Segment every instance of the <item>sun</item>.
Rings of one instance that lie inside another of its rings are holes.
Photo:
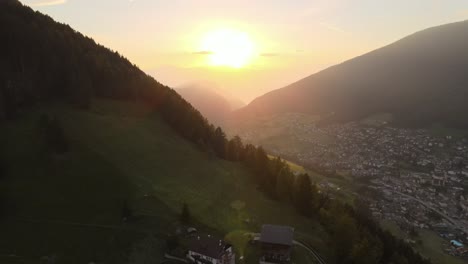
[[[250,63],[254,56],[254,44],[247,33],[231,29],[222,29],[207,33],[202,39],[201,44],[201,49],[208,53],[209,64],[213,66],[225,66],[235,68],[241,68]]]

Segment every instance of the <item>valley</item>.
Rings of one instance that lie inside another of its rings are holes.
[[[393,127],[388,124],[392,120],[386,115],[378,115],[355,122],[340,124],[322,125],[318,118],[304,114],[289,113],[265,119],[259,119],[254,122],[233,125],[231,133],[240,135],[251,143],[263,145],[270,152],[295,162],[322,175],[317,177],[311,176],[318,183],[322,190],[328,190],[338,198],[351,202],[358,197],[365,200],[369,207],[370,212],[377,221],[392,221],[407,232],[414,230],[431,230],[446,241],[444,248],[439,248],[441,255],[445,249],[450,249],[449,241],[454,239],[464,241],[468,239],[464,236],[468,229],[468,202],[467,198],[468,182],[468,142],[465,130],[443,129],[438,126],[422,129],[413,129]],[[465,253],[451,249],[449,254],[460,256]]]

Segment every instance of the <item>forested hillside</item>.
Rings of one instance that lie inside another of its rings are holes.
[[[177,97],[175,93],[149,77],[126,59],[119,54],[97,44],[91,39],[74,30],[70,26],[54,22],[50,17],[23,6],[18,1],[2,1],[0,13],[0,29],[2,33],[0,70],[1,92],[2,98],[0,109],[4,118],[13,118],[25,106],[42,101],[65,100],[84,108],[89,107],[90,100],[93,96],[131,100],[147,100],[155,105],[157,99],[165,97]]]
[[[62,256],[64,263],[105,259],[107,263],[123,263],[134,255],[131,250],[142,237],[134,232],[149,233],[161,239],[174,222],[177,208],[184,202],[190,204],[200,224],[227,233],[236,227],[257,232],[259,225],[268,221],[300,227],[315,244],[331,263],[429,263],[412,251],[411,247],[378,228],[365,213],[331,199],[324,193],[320,193],[307,174],[295,176],[281,158],[270,159],[262,148],[244,143],[238,136],[228,140],[222,129],[209,124],[204,117],[173,90],[160,84],[120,55],[105,48],[70,28],[15,1],[0,1],[0,53],[0,71],[1,153],[0,157],[2,217],[5,239],[1,240],[2,257],[20,254],[27,257]],[[248,209],[250,213],[265,210],[262,217],[256,212],[257,225],[247,226],[241,217],[245,212],[230,207],[230,202],[241,198],[253,206]],[[128,227],[121,220],[132,218],[132,211],[138,212],[144,224]],[[82,233],[79,229],[101,227],[99,232]],[[106,99],[111,99],[120,107],[109,107]],[[223,200],[220,194],[229,194],[230,201]],[[28,237],[22,238],[21,231],[26,231]],[[131,116],[132,108],[140,109]],[[63,226],[72,224],[72,231]]]

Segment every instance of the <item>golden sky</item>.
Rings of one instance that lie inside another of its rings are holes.
[[[388,44],[407,35],[428,27],[468,19],[468,0],[395,0],[391,1],[377,0],[238,0],[234,1],[210,0],[22,0],[23,3],[51,16],[56,20],[68,24],[106,46],[121,53],[159,81],[173,87],[201,81],[215,83],[218,88],[247,102],[268,91],[282,87],[327,67]]]

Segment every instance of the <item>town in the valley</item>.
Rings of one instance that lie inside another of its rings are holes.
[[[344,124],[317,125],[314,121],[306,123],[300,115],[293,115],[288,117],[287,125],[283,132],[291,139],[288,147],[280,146],[273,141],[264,138],[259,140],[258,134],[251,130],[238,131],[240,135],[248,141],[264,145],[270,152],[295,162],[307,168],[335,178],[346,178],[355,183],[361,183],[368,191],[359,193],[360,198],[366,200],[371,213],[377,221],[392,221],[409,234],[416,229],[425,229],[433,231],[447,241],[446,253],[457,256],[468,257],[468,193],[468,140],[466,136],[451,132],[438,133],[431,129],[410,129],[388,126],[386,122],[379,122],[370,124],[362,122],[351,122]],[[322,189],[326,188],[344,192],[346,188],[324,178],[317,182]],[[417,239],[408,238],[408,243],[417,243]],[[358,193],[350,188],[350,192]]]

